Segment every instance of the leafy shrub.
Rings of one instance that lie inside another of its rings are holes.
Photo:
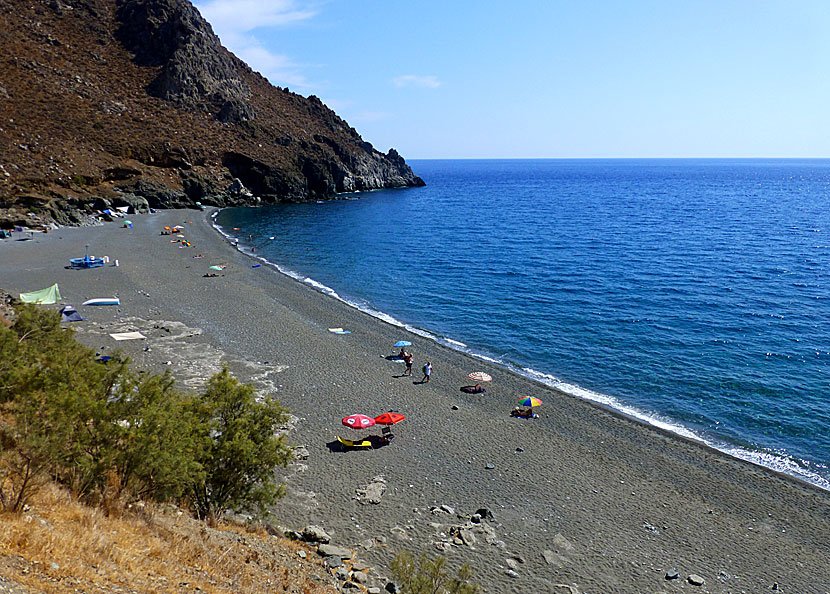
[[[277,400],[257,401],[252,387],[241,383],[231,375],[226,367],[211,378],[197,406],[202,420],[202,427],[211,437],[208,448],[200,461],[204,470],[201,480],[193,485],[192,494],[196,512],[199,517],[213,523],[218,515],[229,509],[257,507],[260,512],[283,496],[284,488],[276,485],[274,473],[277,466],[286,466],[291,459],[292,449],[286,444],[284,435],[277,435],[278,428],[285,423],[287,416]]]
[[[447,559],[439,555],[431,561],[424,552],[417,563],[411,553],[403,552],[397,554],[389,565],[396,583],[401,587],[402,594],[477,594],[480,590],[479,586],[469,581],[472,576],[472,570],[469,565],[464,564],[458,570],[455,577],[451,576],[447,568]]]
[[[49,476],[70,487],[75,494],[87,502],[108,504],[137,497],[160,501],[189,499],[199,517],[211,520],[229,508],[264,507],[283,495],[274,475],[275,467],[288,464],[292,450],[276,432],[287,416],[277,401],[256,402],[253,387],[241,384],[224,369],[210,379],[203,395],[189,396],[177,391],[169,373],[139,377],[128,368],[128,362],[115,358],[105,366],[95,360],[93,352],[77,343],[70,328],[61,328],[58,314],[26,304],[15,304],[17,318],[11,328],[0,324],[0,509],[18,512]]]

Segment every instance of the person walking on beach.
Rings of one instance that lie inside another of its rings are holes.
[[[424,365],[423,368],[424,378],[423,378],[421,383],[428,383],[430,380],[431,373],[432,369],[431,362],[427,361]]]
[[[410,352],[406,352],[403,357],[404,362],[406,366],[405,371],[403,375],[407,375],[411,377],[412,373],[413,356]]]

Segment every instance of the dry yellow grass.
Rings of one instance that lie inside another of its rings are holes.
[[[305,545],[269,535],[264,531],[250,531],[243,527],[226,525],[214,529],[176,510],[134,508],[118,517],[78,503],[65,491],[51,484],[39,494],[25,513],[0,515],[0,576],[33,591],[54,593],[75,592],[131,592],[142,593],[203,592],[208,594],[281,592],[301,594],[326,594],[334,592],[326,568],[310,549],[306,559],[300,559],[297,553]]]

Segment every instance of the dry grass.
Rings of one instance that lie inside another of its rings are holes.
[[[221,526],[215,530],[179,511],[135,508],[118,517],[104,515],[102,510],[82,505],[61,489],[51,485],[40,493],[27,512],[21,515],[0,515],[0,576],[38,592],[120,592],[155,593],[200,591],[208,594],[278,592],[302,594],[321,594],[333,592],[326,569],[316,555],[309,551],[306,559],[300,559],[297,553],[303,544],[271,536],[261,530],[253,532],[237,526]]]

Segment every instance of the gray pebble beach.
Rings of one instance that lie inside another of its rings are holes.
[[[0,288],[15,294],[59,283],[64,303],[74,305],[87,320],[73,324],[79,339],[103,355],[121,348],[139,369],[171,370],[183,389],[196,389],[225,362],[240,379],[254,382],[261,393],[276,397],[296,418],[289,438],[304,454],[283,473],[289,495],[274,508],[275,523],[298,530],[309,524],[321,526],[336,545],[353,549],[377,574],[388,575],[388,562],[398,550],[445,555],[452,565],[469,562],[485,592],[768,592],[830,593],[830,492],[769,471],[575,398],[380,321],[285,275],[239,252],[212,228],[208,212],[177,211],[130,216],[135,228],[125,230],[118,221],[95,227],[69,228],[0,240]],[[368,450],[340,451],[335,438],[380,435],[379,427],[358,431],[343,426],[340,419],[355,412],[375,416],[392,409],[406,415],[390,444]],[[538,420],[515,419],[508,414],[520,396],[532,394],[543,401]],[[401,338],[413,342],[414,377],[401,377],[404,364],[387,358]],[[485,395],[462,393],[469,372],[481,370],[494,377]],[[109,256],[109,266],[85,270],[67,270],[69,258],[82,256]],[[159,230],[178,223],[192,246],[184,248]],[[119,307],[82,307],[88,298],[119,296]],[[147,340],[116,342],[108,334],[139,330]],[[420,368],[427,359],[433,364],[432,382],[422,385]],[[217,278],[205,278],[209,265],[226,265]],[[351,331],[350,335],[331,333],[335,326]]]

